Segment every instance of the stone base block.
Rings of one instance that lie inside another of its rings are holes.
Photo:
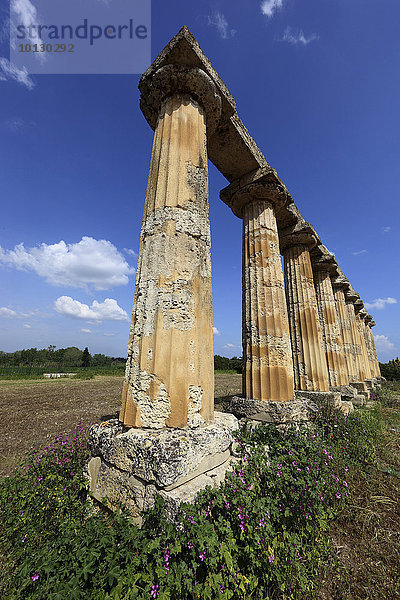
[[[355,388],[357,392],[358,395],[362,395],[366,397],[365,398],[367,401],[370,397],[370,393],[368,387],[366,383],[361,381],[359,382],[352,382],[351,387]]]
[[[154,504],[155,495],[160,495],[167,500],[167,511],[172,514],[176,514],[178,505],[183,501],[192,501],[199,490],[209,485],[214,487],[222,481],[227,470],[231,469],[235,432],[240,428],[236,417],[230,414],[215,412],[215,422],[205,426],[181,429],[175,428],[159,430],[134,428],[124,431],[116,419],[91,426],[89,445],[92,457],[87,464],[86,471],[90,491],[95,499],[113,509],[122,506],[127,508],[137,523],[141,523],[141,513]]]
[[[301,398],[306,398],[312,401],[317,402],[323,404],[328,404],[332,405],[334,409],[342,411],[346,416],[355,410],[352,401],[342,399],[342,395],[339,391],[319,392],[304,391],[300,390],[295,390],[295,397],[300,399]],[[357,394],[355,392],[354,398]]]
[[[310,416],[317,408],[310,398],[306,397],[297,398],[292,401],[276,402],[278,401],[264,401],[248,399],[237,396],[231,398],[226,409],[237,417],[263,422],[278,424],[284,424],[301,422],[310,420]]]
[[[365,382],[367,386],[370,390],[375,388],[378,384],[379,383],[377,378],[373,378],[365,380]]]
[[[352,401],[352,399],[356,397],[358,393],[357,389],[353,383],[352,381],[352,383],[346,386],[335,386],[330,388],[331,392],[335,392],[340,393],[342,400],[348,400]]]

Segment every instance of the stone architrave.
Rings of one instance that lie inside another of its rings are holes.
[[[319,257],[312,257],[312,263],[319,317],[322,331],[327,363],[328,367],[329,381],[330,386],[345,386],[348,382],[345,362],[343,354],[343,347],[340,328],[336,311],[335,299],[330,276],[335,273],[336,269],[334,256],[327,254]]]
[[[217,124],[221,109],[221,99],[210,77],[200,69],[168,65],[155,72],[142,88],[141,107],[155,131],[140,240],[135,292],[120,420],[126,426],[153,428],[197,426],[213,420],[214,388],[210,234],[208,203],[207,134],[212,133]]]
[[[362,356],[363,366],[363,370],[365,374],[364,380],[369,379],[372,377],[367,348],[365,340],[364,324],[363,319],[367,314],[364,308],[364,304],[360,299],[354,303],[356,314],[356,324],[358,329],[360,340]]]
[[[240,186],[232,185],[221,191],[221,197],[243,221],[243,269],[242,274],[243,290],[243,319],[242,324],[243,346],[243,394],[245,398],[257,401],[291,401],[294,397],[293,367],[288,318],[275,209],[286,202],[286,195],[282,186],[267,180]]]
[[[355,364],[355,371],[358,376],[357,381],[361,382],[365,380],[365,371],[363,367],[362,353],[361,342],[357,326],[355,312],[354,302],[359,298],[359,296],[350,285],[345,292],[346,309],[350,326],[350,330],[352,341],[352,353]]]
[[[299,390],[310,391],[329,391],[329,381],[328,370],[324,348],[321,328],[319,320],[317,302],[310,256],[310,251],[319,241],[313,229],[308,223],[303,222],[279,232],[281,250],[284,257],[285,281],[293,357],[295,388]]]

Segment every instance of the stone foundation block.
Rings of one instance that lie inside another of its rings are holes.
[[[357,391],[357,395],[361,395],[365,396],[366,401],[370,398],[370,393],[367,384],[364,382],[352,382],[351,387],[355,388]]]
[[[342,400],[350,400],[350,401],[357,396],[358,392],[357,388],[355,386],[352,381],[351,385],[341,386],[335,386],[331,388],[331,391],[340,393]]]
[[[167,512],[176,514],[177,506],[183,501],[192,502],[197,492],[207,486],[216,487],[224,478],[227,470],[232,469],[231,464],[235,433],[240,428],[235,415],[216,412],[214,423],[196,428],[175,428],[159,430],[149,429],[130,429],[126,432],[116,419],[92,426],[89,439],[89,445],[92,457],[85,468],[90,491],[95,499],[113,509],[122,506],[126,507],[140,525],[141,519],[141,512],[152,506],[156,495],[162,496],[167,502]]]
[[[300,398],[304,397],[319,403],[331,405],[334,409],[339,410],[346,416],[355,410],[352,401],[347,400],[343,400],[341,395],[339,391],[321,392],[310,392],[300,390],[302,391],[295,391],[295,397]]]
[[[292,401],[279,402],[275,401],[264,401],[248,399],[234,395],[231,399],[226,409],[240,419],[244,418],[256,421],[278,424],[295,422],[308,421],[312,412],[318,409],[308,397],[296,399]]]

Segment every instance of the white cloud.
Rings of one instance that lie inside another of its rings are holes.
[[[104,333],[104,336],[110,337],[115,336],[115,333]]]
[[[391,231],[391,227],[389,226],[384,226],[386,227],[382,227],[382,231],[385,233]]]
[[[219,12],[215,12],[212,16],[208,16],[208,25],[216,27],[220,35],[224,39],[228,39],[232,37],[236,34],[236,30],[229,28],[228,23],[224,15]]]
[[[11,0],[11,9],[12,13],[11,26],[12,31],[11,42],[12,44],[16,39],[16,27],[20,25],[25,26],[26,41],[32,44],[42,44],[43,41],[39,35],[38,27],[40,24],[37,18],[37,8],[28,0]],[[40,62],[44,63],[47,59],[45,52],[34,53],[35,58]],[[35,33],[35,35],[29,35],[29,32]]]
[[[134,256],[132,257],[137,258],[139,254],[132,249],[127,248],[123,248],[124,252],[128,254],[129,255]]]
[[[0,316],[9,317],[13,317],[17,316],[17,314],[14,310],[4,307],[0,307]]]
[[[374,337],[377,350],[381,352],[387,352],[391,351],[395,348],[394,344],[390,341],[388,337],[384,335],[375,335]]]
[[[296,30],[292,29],[291,27],[287,27],[284,32],[281,41],[287,42],[294,45],[301,44],[305,46],[311,42],[319,39],[319,36],[317,34],[313,33],[307,37],[305,35],[302,29]]]
[[[372,303],[364,302],[364,304],[365,308],[370,309],[384,309],[386,304],[397,304],[397,299],[390,297],[385,298],[387,299],[376,298]]]
[[[19,68],[4,57],[0,57],[0,80],[5,81],[10,79],[16,81],[30,90],[34,88],[34,83],[30,77],[26,68],[19,69]]]
[[[78,319],[92,320],[95,322],[101,322],[105,320],[112,321],[129,321],[128,314],[120,307],[115,299],[107,298],[101,303],[94,300],[90,307],[86,304],[80,302],[68,296],[60,296],[54,303],[54,307],[57,312],[66,316]]]
[[[31,329],[31,325],[27,324],[24,324],[23,327],[27,329]]]
[[[230,343],[228,343],[223,347],[226,349],[238,349],[241,347]]]
[[[220,331],[215,327],[213,327],[213,335],[217,336],[221,335]]]
[[[84,236],[80,242],[73,244],[67,244],[63,241],[50,245],[43,243],[39,246],[27,250],[22,242],[15,246],[14,250],[3,250],[0,246],[0,263],[6,266],[26,271],[33,271],[53,285],[86,288],[92,287],[97,290],[103,290],[128,283],[128,275],[134,272],[122,255],[112,243],[106,240],[97,240],[90,237]]]
[[[261,4],[261,10],[262,14],[263,14],[269,18],[271,18],[278,9],[282,8],[283,4],[283,0],[264,0]]]
[[[85,328],[81,328],[83,329],[80,329],[80,332],[88,334],[91,334],[92,333],[90,329]]]
[[[366,249],[362,249],[362,250],[354,252],[351,253],[355,256],[367,253],[368,251]]]

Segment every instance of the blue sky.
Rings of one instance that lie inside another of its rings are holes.
[[[239,115],[268,160],[286,184],[305,219],[311,222],[378,323],[374,330],[380,360],[385,361],[400,354],[399,202],[400,116],[400,2],[394,0],[228,0],[196,2],[152,0],[152,60],[184,24],[188,25],[236,100]],[[140,229],[153,133],[138,107],[138,75],[29,75],[9,64],[9,50],[3,36],[0,64],[0,192],[1,202],[0,241],[0,350],[13,351],[24,347],[74,346],[116,356],[126,355]],[[210,216],[211,220],[215,342],[215,354],[241,355],[241,223],[219,199],[219,190],[229,182],[210,164]]]

